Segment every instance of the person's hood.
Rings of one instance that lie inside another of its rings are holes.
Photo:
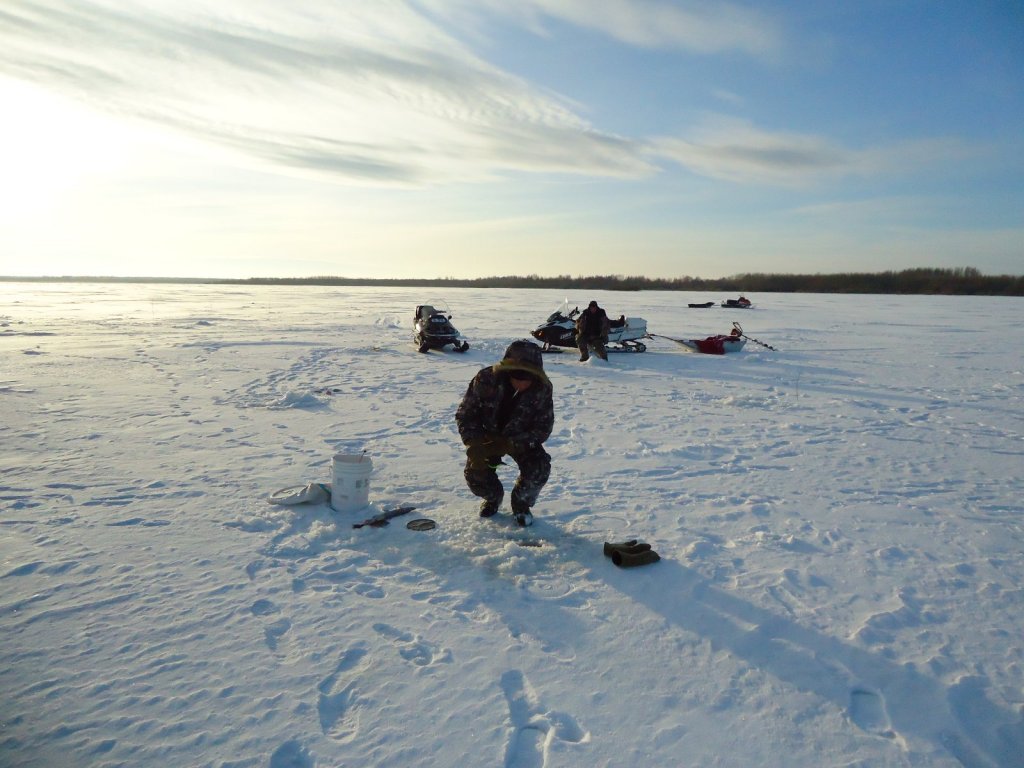
[[[529,363],[523,361],[506,358],[493,365],[492,370],[497,374],[508,374],[515,371],[522,371],[531,374],[547,387],[551,387],[551,383],[543,369]]]

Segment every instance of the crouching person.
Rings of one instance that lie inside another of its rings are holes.
[[[529,341],[519,340],[509,345],[501,361],[478,372],[471,381],[456,413],[456,420],[460,436],[466,448],[467,459],[464,474],[470,492],[481,498],[480,517],[491,517],[499,510],[504,496],[504,488],[496,472],[504,456],[509,456],[517,465],[519,473],[511,494],[511,510],[520,527],[532,524],[531,510],[550,475],[551,459],[542,446],[551,434],[554,420],[552,386],[544,372],[541,348]]]

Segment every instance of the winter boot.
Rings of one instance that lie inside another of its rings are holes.
[[[496,514],[500,505],[500,501],[484,500],[481,504],[479,514],[481,518],[490,518]]]
[[[533,525],[533,517],[529,507],[523,504],[513,503],[512,508],[513,515],[518,526],[523,527],[527,527]]]

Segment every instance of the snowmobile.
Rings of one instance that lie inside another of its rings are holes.
[[[575,348],[577,344],[575,323],[580,313],[578,306],[569,311],[567,300],[539,326],[531,334],[534,338],[543,343],[542,352],[561,352],[557,347]],[[610,330],[606,349],[610,352],[644,352],[647,346],[640,340],[648,337],[646,319],[632,317],[628,318],[623,315],[616,319],[610,319]]]
[[[421,353],[425,353],[432,349],[441,349],[450,344],[456,352],[466,352],[469,348],[469,344],[461,338],[459,331],[451,324],[451,314],[444,302],[437,302],[440,308],[430,304],[418,305],[416,307],[413,329],[413,342]]]
[[[742,295],[737,299],[728,299],[720,303],[722,308],[740,308],[744,309],[752,307],[752,302]]]

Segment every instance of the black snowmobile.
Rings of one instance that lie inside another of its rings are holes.
[[[577,306],[570,311],[567,299],[546,321],[531,332],[532,337],[543,343],[542,352],[560,352],[559,347],[569,347],[573,348],[577,346],[575,322],[581,312]],[[646,319],[622,316],[617,319],[610,319],[610,330],[606,347],[608,352],[644,352],[647,346],[640,340],[648,337]]]
[[[416,306],[413,329],[413,342],[421,353],[425,353],[432,349],[441,349],[450,344],[456,352],[466,352],[469,348],[469,344],[461,338],[459,331],[451,325],[451,315],[446,305],[442,304],[440,310],[433,305],[426,304]]]

